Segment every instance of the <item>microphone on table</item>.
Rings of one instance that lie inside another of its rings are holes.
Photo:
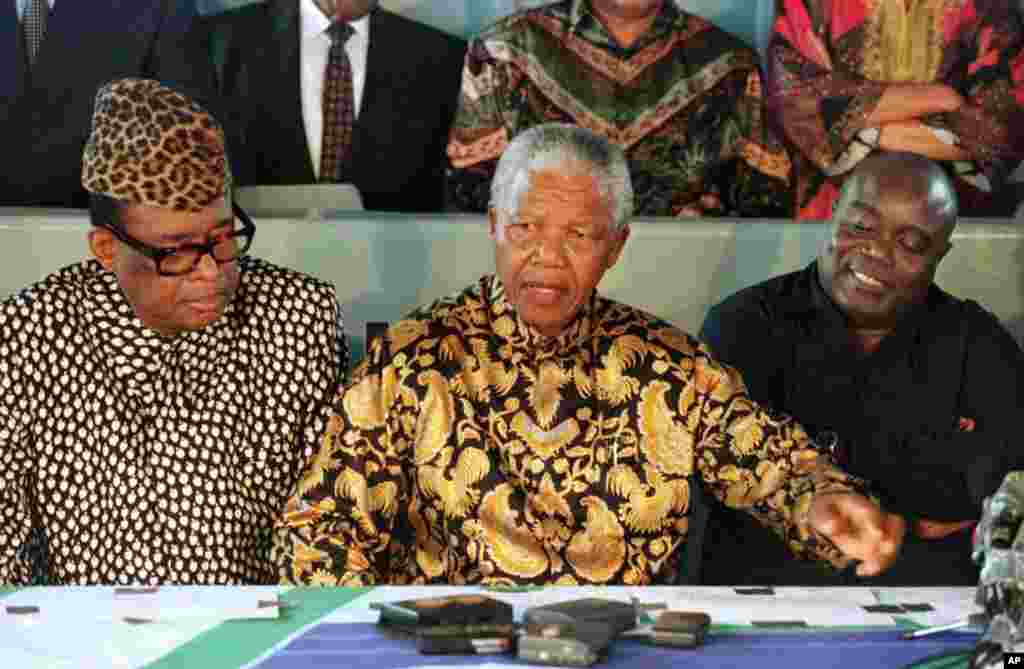
[[[994,494],[984,500],[981,517],[975,531],[973,543],[972,558],[981,568],[976,597],[977,603],[983,607],[988,621],[987,629],[975,649],[969,665],[971,669],[992,669],[1003,666],[1003,653],[1024,649],[1024,553],[1024,471],[1010,471]]]

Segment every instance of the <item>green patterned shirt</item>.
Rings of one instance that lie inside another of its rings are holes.
[[[472,42],[467,57],[459,106],[448,149],[453,167],[449,180],[454,206],[467,211],[484,211],[488,205],[490,181],[498,159],[512,137],[529,128],[547,122],[573,123],[592,130],[624,148],[630,163],[638,214],[682,216],[764,216],[789,214],[791,202],[788,184],[790,162],[782,146],[766,128],[761,79],[756,52],[707,21],[677,9],[673,2],[665,2],[650,30],[629,48],[622,48],[592,12],[588,0],[565,0],[547,6],[517,13],[496,23]]]

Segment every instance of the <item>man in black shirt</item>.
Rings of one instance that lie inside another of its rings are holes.
[[[980,512],[980,498],[993,491],[1005,470],[1014,466],[1016,422],[1024,405],[1024,357],[1018,345],[993,315],[971,300],[959,300],[932,283],[939,263],[949,250],[957,213],[955,192],[942,170],[920,155],[882,153],[863,162],[846,184],[833,215],[833,232],[817,260],[805,269],[739,291],[709,311],[700,335],[717,357],[741,370],[753,399],[795,417],[847,470],[872,482],[884,506],[904,515],[909,526],[902,554],[891,570],[869,582],[890,585],[970,585],[977,581],[977,571],[970,559],[971,532]],[[703,569],[705,583],[863,584],[850,570],[840,573],[791,559],[777,538],[740,514],[720,506],[710,516]]]

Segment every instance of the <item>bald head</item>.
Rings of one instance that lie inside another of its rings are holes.
[[[951,182],[939,167],[924,157],[906,153],[876,154],[863,161],[846,181],[832,217],[832,232],[817,261],[820,283],[856,330],[889,331],[910,308],[926,299],[939,263],[951,247],[950,238],[957,216],[957,198]]]
[[[883,191],[887,198],[924,204],[929,216],[952,232],[958,215],[958,204],[955,190],[952,183],[944,171],[932,161],[918,154],[902,152],[875,153],[861,162],[845,182],[834,212],[833,223],[843,208],[855,203],[876,200]]]

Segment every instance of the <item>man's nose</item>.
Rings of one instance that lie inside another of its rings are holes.
[[[891,264],[893,256],[893,241],[879,237],[877,237],[867,241],[862,250],[864,254],[876,260],[886,264]]]
[[[211,253],[205,253],[200,257],[198,262],[193,271],[193,275],[196,279],[209,280],[215,280],[219,278],[221,270],[220,266],[214,259]]]
[[[541,233],[537,241],[535,253],[535,261],[542,264],[555,266],[559,266],[565,263],[566,245],[566,239],[564,234],[556,231],[549,230]]]

